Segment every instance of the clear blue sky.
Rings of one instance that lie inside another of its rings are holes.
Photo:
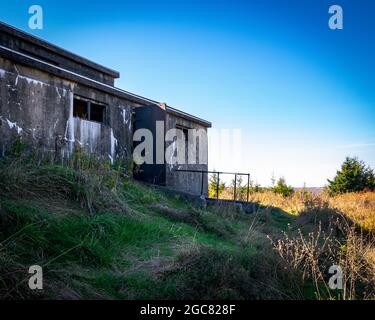
[[[339,0],[197,1],[112,1],[87,1],[1,0],[0,7],[1,20],[121,72],[121,79],[116,83],[119,87],[168,104],[212,121],[216,129],[241,129],[243,149],[241,160],[234,162],[230,152],[219,159],[217,151],[210,149],[211,168],[252,172],[254,180],[268,185],[273,171],[276,176],[284,176],[291,185],[300,186],[305,182],[309,186],[322,186],[333,176],[346,155],[356,155],[375,168],[375,0]],[[44,7],[44,31],[28,30],[28,7],[34,3]],[[344,30],[333,31],[328,28],[328,7],[333,4],[342,5],[344,12]]]

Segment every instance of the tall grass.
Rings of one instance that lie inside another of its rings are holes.
[[[118,192],[129,178],[121,167],[111,167],[108,163],[99,161],[92,157],[88,156],[78,149],[73,155],[72,159],[64,165],[59,165],[52,162],[35,161],[31,159],[19,158],[6,159],[0,160],[0,195],[16,199],[21,198],[25,198],[42,199],[46,201],[63,200],[73,200],[79,203],[82,208],[86,208],[92,214],[107,210],[130,214],[130,210],[127,204],[118,196]]]
[[[330,206],[344,212],[346,216],[352,220],[365,230],[371,232],[375,232],[375,192],[361,192],[359,193],[351,193],[337,196],[329,198],[328,201]]]
[[[120,164],[114,166],[91,158],[77,150],[70,162],[62,164],[19,157],[0,161],[0,299],[215,299],[374,299],[375,269],[374,220],[375,193],[348,194],[332,198],[325,195],[317,196],[304,192],[299,192],[287,197],[270,192],[253,193],[250,200],[258,204],[254,213],[249,215],[224,204],[203,210],[175,197],[168,197],[152,187],[135,182]],[[41,292],[31,292],[27,285],[28,267],[36,264],[43,266],[46,289]],[[344,272],[344,290],[334,292],[328,287],[329,276],[328,269],[333,264],[340,265]]]

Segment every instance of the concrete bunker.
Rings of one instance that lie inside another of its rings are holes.
[[[44,155],[50,155],[56,159],[63,159],[71,156],[75,146],[79,146],[91,154],[110,161],[120,160],[132,164],[133,134],[136,129],[141,127],[156,131],[154,120],[163,121],[165,130],[176,128],[184,132],[182,139],[187,146],[190,142],[187,133],[189,129],[198,129],[207,132],[207,128],[211,127],[211,123],[157,101],[140,96],[115,87],[115,80],[121,76],[118,72],[100,65],[6,24],[0,22],[0,155],[5,155],[16,139],[22,139],[24,144]],[[200,174],[177,172],[175,168],[184,168],[207,171],[207,163],[189,164],[170,163],[167,158],[164,164],[154,164],[142,166],[133,176],[138,179],[194,194],[200,194],[201,190]],[[207,144],[197,142],[197,147],[201,153],[207,154]],[[163,151],[167,150],[176,141],[165,141]],[[207,194],[207,181],[205,181],[204,193]]]

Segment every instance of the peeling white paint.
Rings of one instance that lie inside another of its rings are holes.
[[[121,107],[122,111],[121,112],[123,120],[123,124],[129,128],[130,131],[131,129],[131,118],[130,114],[126,108],[127,107]]]
[[[68,142],[68,151],[71,155],[72,154],[75,140],[74,125],[73,107],[74,97],[73,92],[69,92],[69,116],[67,121],[64,139]]]
[[[30,78],[24,76],[20,76],[19,74],[18,78],[20,78],[26,80],[29,85],[34,84],[32,85],[36,85],[45,86],[43,85],[49,86],[49,84],[47,84],[41,81]]]
[[[64,88],[55,87],[56,92],[59,98],[60,100],[61,98],[66,96],[67,90]],[[45,84],[44,82],[44,85],[50,86],[49,84]],[[61,90],[62,94],[60,92]]]
[[[113,157],[109,154],[107,154],[110,160],[111,164],[115,163],[114,162],[114,161]]]
[[[5,121],[2,116],[0,116],[0,120],[8,124],[9,128],[11,129],[15,128],[16,129],[18,134],[22,133],[23,129],[19,126],[18,126],[16,122],[12,122],[8,119],[6,117]]]
[[[14,63],[14,67],[17,73],[17,76],[15,82],[15,86],[19,85],[18,84],[19,72],[16,65]]]
[[[13,92],[17,91],[17,89],[12,86],[14,85],[9,85],[8,83],[7,87]]]
[[[111,152],[110,159],[112,164],[113,164],[115,156],[116,149],[118,142],[118,141],[115,137],[113,133],[113,129],[111,127],[111,133],[110,137],[111,141],[110,140]]]
[[[59,121],[59,119],[56,119],[55,123],[54,124],[54,130],[55,130],[57,125]]]
[[[96,150],[100,142],[101,134],[101,124],[96,122],[84,120],[82,119],[76,118],[75,121],[77,127],[79,123],[80,129],[80,144],[88,147],[90,153],[94,153]]]
[[[33,129],[29,129],[29,130],[32,134],[33,139],[35,139],[35,131],[38,129],[34,128]]]
[[[123,120],[123,124],[127,124],[126,114],[126,110],[124,109],[123,108],[121,112],[122,114]]]
[[[18,126],[16,122],[12,122],[8,119],[6,119],[6,121],[10,129],[16,128],[14,129],[16,129],[18,134],[20,134],[23,130],[22,128]]]
[[[56,88],[56,92],[59,97],[60,100],[62,96],[61,95],[59,91],[59,88],[56,87],[55,90]]]
[[[17,72],[17,76],[15,80],[15,84],[13,85],[17,86],[18,84],[19,79],[23,79],[27,81],[30,86],[30,84],[37,85],[46,86],[50,86],[50,85],[44,82],[34,79],[24,76],[20,75],[17,68],[15,66],[15,68]],[[0,69],[0,76],[1,78],[5,76],[6,72],[7,73],[14,74],[3,69]]]

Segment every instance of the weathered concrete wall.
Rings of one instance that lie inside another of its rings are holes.
[[[186,160],[186,164],[180,164],[166,163],[166,186],[176,190],[186,192],[197,195],[201,195],[202,183],[201,173],[178,172],[174,170],[178,169],[208,171],[208,165],[207,161],[208,157],[208,152],[207,141],[201,140],[203,141],[197,141],[196,148],[196,164],[188,164]],[[207,136],[207,128],[197,123],[175,115],[173,114],[167,113],[166,118],[166,130],[174,129],[178,126],[191,129],[203,130]],[[203,195],[208,196],[208,179],[207,174],[204,174],[203,179]],[[205,155],[202,163],[199,162],[199,151],[201,150]],[[166,142],[166,148],[168,148],[174,142]],[[187,160],[187,152],[184,159]],[[189,144],[191,144],[192,140],[189,140]]]
[[[74,93],[82,97],[107,105],[106,112],[106,120],[104,124],[87,121],[79,119],[75,119],[75,135],[74,140],[87,147],[89,151],[98,155],[107,155],[112,161],[116,158],[130,160],[132,156],[132,138],[133,130],[132,115],[133,109],[139,105],[133,103],[121,98],[90,88],[80,85],[74,88]]]
[[[0,125],[1,141],[0,146],[2,154],[11,146],[16,138],[19,137],[27,144],[43,151],[55,151],[55,140],[64,137],[65,133],[66,125],[69,114],[71,100],[70,98],[75,84],[50,76],[45,73],[15,64],[7,60],[0,58]]]
[[[103,83],[114,86],[114,79],[119,77],[118,73],[74,54],[36,38],[21,31],[0,23],[0,45],[44,61],[53,65],[55,65]]]
[[[125,159],[131,157],[132,139],[132,110],[136,105],[123,99],[63,79],[35,69],[16,64],[0,57],[0,154],[4,154],[13,144],[16,138],[21,138],[24,144],[44,153],[49,153],[57,157],[69,156],[75,144],[80,145],[87,150],[111,160],[118,158]],[[75,94],[107,104],[106,115],[107,122],[102,124],[73,118],[73,99]]]

